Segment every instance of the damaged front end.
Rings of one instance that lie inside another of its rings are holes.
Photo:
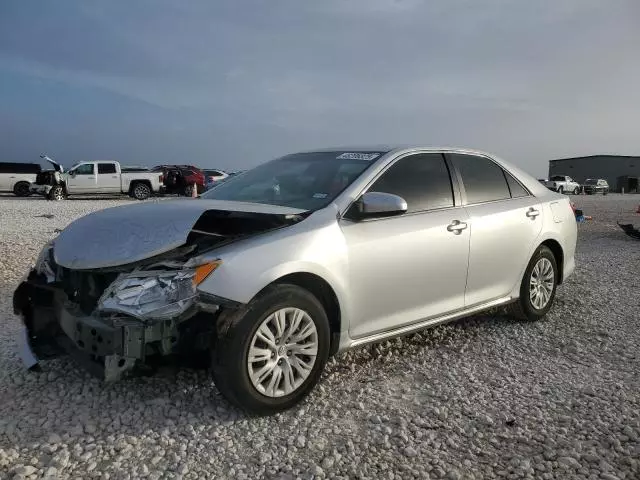
[[[33,270],[14,293],[14,312],[22,316],[26,328],[28,345],[37,359],[42,360],[70,353],[93,373],[106,380],[115,380],[136,367],[143,367],[150,357],[171,355],[186,350],[190,352],[207,350],[215,324],[215,315],[224,301],[207,295],[199,295],[196,286],[218,267],[214,261],[192,268],[153,267],[149,269],[137,269],[129,273],[102,271],[74,271],[47,263],[47,268]],[[56,271],[53,277],[46,270]]]
[[[107,381],[117,380],[125,374],[147,369],[154,359],[179,354],[194,358],[209,350],[215,337],[216,327],[221,310],[238,308],[242,305],[198,290],[198,286],[221,265],[221,260],[211,257],[210,250],[237,240],[295,223],[294,217],[234,212],[205,211],[194,225],[184,245],[148,259],[124,265],[89,269],[71,269],[57,264],[53,244],[45,246],[34,267],[14,293],[14,312],[22,317],[26,333],[26,346],[38,361],[70,354],[93,374]]]
[[[55,187],[59,187],[64,188],[64,181],[62,175],[64,171],[62,166],[45,155],[39,156],[53,165],[53,169],[41,171],[36,177],[35,182],[30,185],[30,193],[41,195],[49,198]]]

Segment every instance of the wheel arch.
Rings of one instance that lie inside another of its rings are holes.
[[[137,184],[144,184],[149,187],[149,188],[153,193],[153,189],[150,180],[146,179],[135,179],[130,181],[129,188],[129,193],[132,193],[134,188]]]
[[[549,238],[540,243],[536,249],[541,246],[545,246],[549,248],[553,254],[556,260],[556,264],[558,269],[558,284],[562,284],[564,277],[564,252],[562,247],[558,241],[552,238]]]
[[[296,272],[283,275],[265,287],[265,289],[272,285],[288,284],[295,285],[308,291],[315,296],[322,305],[327,315],[329,322],[331,338],[330,355],[335,354],[338,349],[341,327],[342,316],[340,303],[337,294],[331,285],[323,278],[316,274],[308,272]]]

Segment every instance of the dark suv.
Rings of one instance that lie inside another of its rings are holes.
[[[609,193],[609,186],[607,181],[603,179],[587,179],[584,183],[583,187],[584,193],[589,195],[599,193],[605,195]]]
[[[197,192],[201,193],[205,191],[205,175],[199,168],[191,165],[158,165],[151,170],[154,172],[160,172],[163,174],[164,188],[164,193],[191,196],[194,182],[197,187]]]

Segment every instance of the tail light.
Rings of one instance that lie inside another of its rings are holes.
[[[159,177],[159,181],[162,185],[164,182],[164,174],[160,174]]]

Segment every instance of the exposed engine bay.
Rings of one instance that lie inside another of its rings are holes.
[[[166,252],[134,262],[101,268],[69,268],[56,261],[56,243],[46,246],[36,264],[14,294],[14,311],[23,316],[29,347],[38,360],[71,354],[93,373],[107,381],[116,380],[126,373],[145,370],[153,358],[177,354],[195,357],[209,350],[215,337],[219,317],[223,311],[241,309],[242,305],[198,291],[198,285],[219,266],[219,262],[194,263],[195,259],[224,245],[295,224],[306,216],[222,210],[204,210],[189,232],[183,244]]]

